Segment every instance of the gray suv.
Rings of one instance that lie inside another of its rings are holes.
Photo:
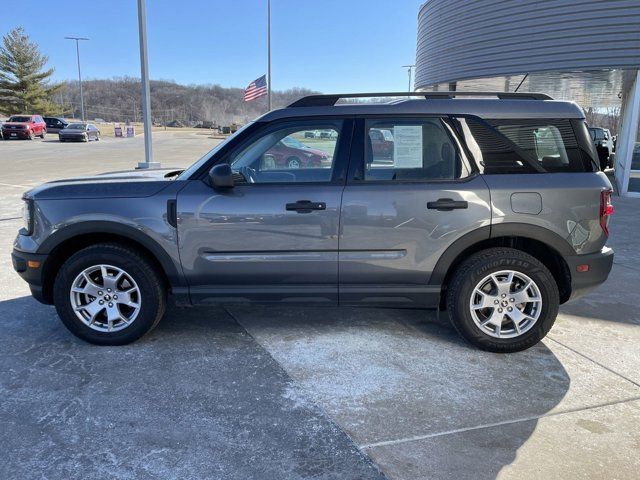
[[[14,242],[13,268],[29,283],[34,298],[54,306],[69,331],[90,343],[114,345],[132,342],[151,330],[162,318],[168,297],[182,305],[259,302],[316,305],[352,305],[438,308],[446,311],[458,332],[473,345],[495,352],[519,351],[535,344],[552,328],[559,306],[605,281],[612,266],[614,252],[605,246],[611,212],[611,183],[600,170],[581,108],[570,102],[554,101],[542,94],[436,92],[375,95],[397,99],[367,104],[351,99],[374,94],[309,96],[251,122],[184,171],[166,170],[119,172],[47,183],[25,193],[25,225]],[[319,131],[329,133],[325,136],[307,135]]]

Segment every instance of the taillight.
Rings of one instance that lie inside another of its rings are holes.
[[[614,208],[611,201],[612,191],[613,190],[610,189],[601,191],[600,206],[600,224],[604,232],[608,237],[609,232],[608,225],[610,216],[614,213]]]

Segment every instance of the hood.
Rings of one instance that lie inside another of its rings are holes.
[[[329,155],[324,151],[311,148],[305,148],[300,150],[306,153],[311,153],[318,156],[324,157],[328,157]]]
[[[121,171],[104,173],[93,176],[58,180],[45,183],[25,193],[25,197],[40,200],[50,199],[89,198],[138,198],[151,196],[157,193],[170,184],[176,173],[182,169],[170,168],[158,169]]]
[[[0,122],[3,126],[26,126],[30,125],[30,122]]]

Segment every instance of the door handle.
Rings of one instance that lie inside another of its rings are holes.
[[[441,198],[436,201],[432,201],[427,203],[427,209],[434,209],[440,211],[450,211],[456,209],[468,209],[468,201],[456,201],[452,199],[448,198]]]
[[[295,211],[299,213],[310,213],[314,210],[326,210],[326,202],[314,202],[307,200],[300,200],[293,203],[286,203],[286,211]]]

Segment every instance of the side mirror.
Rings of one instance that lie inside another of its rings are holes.
[[[215,188],[234,188],[234,183],[233,176],[231,168],[229,164],[224,163],[213,166],[209,172],[209,178],[211,185]]]

